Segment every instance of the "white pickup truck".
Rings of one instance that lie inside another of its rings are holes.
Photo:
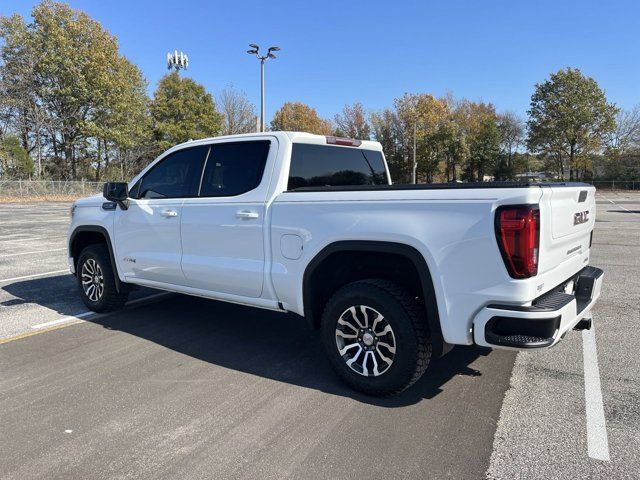
[[[103,194],[74,202],[68,238],[69,268],[76,275],[81,297],[89,308],[100,313],[122,307],[133,284],[285,312],[295,312],[320,331],[326,352],[338,375],[354,388],[372,395],[393,394],[406,388],[422,376],[431,359],[445,354],[454,345],[477,345],[495,348],[544,348],[556,344],[571,328],[591,328],[590,311],[600,293],[603,271],[589,265],[590,244],[595,220],[595,188],[585,184],[518,184],[512,183],[392,185],[380,143],[291,132],[269,132],[189,141],[164,152],[129,183],[107,183]]]

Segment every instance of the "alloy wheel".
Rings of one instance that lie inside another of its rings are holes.
[[[341,314],[337,322],[335,333],[336,344],[338,351],[350,369],[363,376],[379,376],[385,373],[392,365],[396,354],[396,342],[394,332],[389,323],[382,314],[373,308],[365,305],[359,305],[350,307]]]
[[[89,258],[84,263],[81,270],[82,286],[85,294],[92,302],[97,302],[101,299],[104,292],[104,278],[102,270],[100,266],[93,258]]]

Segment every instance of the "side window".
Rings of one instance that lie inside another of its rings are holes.
[[[255,189],[261,181],[270,145],[270,141],[253,141],[249,142],[236,142],[213,144],[205,168],[200,193],[200,197],[235,196]]]
[[[387,177],[381,152],[347,147],[317,145],[311,144],[293,144],[288,186],[289,190],[306,187],[369,185],[379,185],[388,183]]]
[[[209,149],[209,145],[202,145],[177,151],[167,156],[145,174],[140,183],[137,198],[180,198],[197,196],[199,182],[204,162]]]

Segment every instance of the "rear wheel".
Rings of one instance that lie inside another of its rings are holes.
[[[332,296],[325,309],[322,320],[322,336],[325,349],[336,372],[352,388],[371,395],[387,395],[399,393],[417,381],[427,368],[431,355],[431,345],[423,312],[418,303],[404,289],[389,281],[376,279],[353,282],[343,287]]]
[[[77,280],[82,300],[88,308],[96,312],[106,312],[121,309],[128,297],[128,289],[121,289],[120,293],[116,287],[115,276],[107,247],[101,243],[87,246],[81,253],[77,265]]]

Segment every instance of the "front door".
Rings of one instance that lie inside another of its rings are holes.
[[[212,144],[205,166],[199,198],[186,199],[183,205],[181,230],[183,252],[182,267],[188,286],[213,292],[256,298],[262,295],[265,262],[264,241],[265,206],[271,170],[277,153],[277,141],[273,136],[249,140],[224,142]]]
[[[127,279],[133,281],[137,279],[170,284],[183,285],[185,279],[180,266],[182,252],[180,233],[180,223],[185,199],[196,196],[202,170],[209,148],[205,145],[182,149],[169,154],[154,164],[135,185],[130,193],[129,208],[125,210],[117,209],[114,223],[115,239],[115,248],[119,267]]]

